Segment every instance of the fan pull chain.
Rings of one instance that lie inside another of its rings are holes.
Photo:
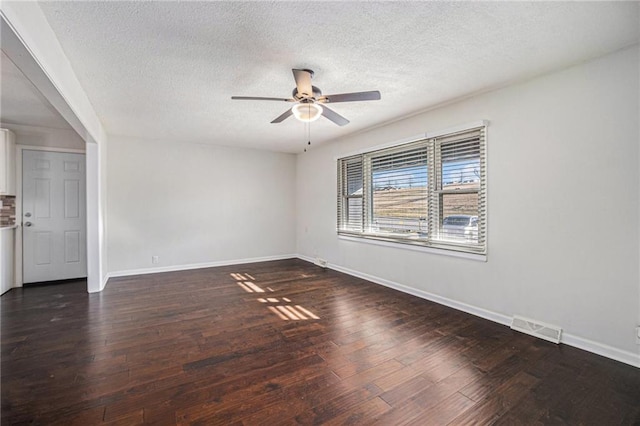
[[[305,124],[307,132],[308,140],[308,144],[306,145],[310,146],[311,144],[311,140],[310,142],[311,137],[310,132],[311,123],[310,122],[306,122]],[[307,148],[304,148],[304,152],[307,152]]]
[[[308,129],[309,123],[307,122],[304,123],[305,129],[304,127],[305,133],[306,131],[308,135]],[[307,150],[308,149],[304,148],[304,152],[307,152]]]

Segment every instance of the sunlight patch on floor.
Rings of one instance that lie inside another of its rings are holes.
[[[268,306],[267,308],[281,319],[286,321],[293,320],[298,320],[321,319],[319,317],[309,310],[299,305],[278,305],[276,306]],[[246,279],[250,279],[255,280],[255,278],[249,274],[231,273],[230,275],[236,280],[239,287],[240,287],[248,293],[265,293],[265,290],[253,282]],[[280,299],[273,297],[268,297],[266,298],[260,298],[256,299],[258,302],[268,304],[284,303],[292,303],[291,299],[284,297]],[[267,287],[270,292],[274,292],[273,288]]]
[[[251,288],[254,292],[259,293],[264,293],[264,290],[252,282],[246,281],[244,283],[247,287]]]
[[[294,306],[299,310],[313,319],[320,319],[320,318],[310,311],[303,307],[299,305]]]
[[[307,319],[303,317],[302,318],[297,315],[293,312],[291,311],[289,306],[282,306],[280,305],[275,307],[277,309],[291,319],[294,320]]]
[[[269,306],[268,309],[277,315],[283,320],[289,320],[289,318],[284,315],[274,307],[273,306]]]
[[[237,284],[247,292],[249,293],[253,293],[253,290],[244,285],[242,282],[238,282]]]
[[[238,281],[243,281],[248,279],[241,274],[237,273],[231,273],[230,275],[235,279]]]

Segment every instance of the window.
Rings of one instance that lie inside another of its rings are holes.
[[[339,202],[339,208],[343,213],[341,224],[344,230],[360,232],[364,231],[363,212],[363,178],[362,159],[358,157],[350,159],[341,160],[341,170],[340,175],[344,183],[340,183],[343,188],[343,194]]]
[[[482,254],[486,252],[486,198],[485,125],[454,133],[424,139],[393,147],[363,153],[338,160],[338,234],[347,235]]]

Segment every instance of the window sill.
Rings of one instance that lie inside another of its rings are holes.
[[[390,241],[369,236],[361,236],[338,234],[338,239],[342,240],[388,247],[422,252],[439,255],[455,257],[482,262],[487,262],[487,255],[458,251],[451,249],[428,247],[415,244]]]

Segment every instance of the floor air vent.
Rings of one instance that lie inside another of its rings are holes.
[[[511,328],[518,331],[558,344],[560,340],[562,329],[556,326],[547,324],[537,321],[518,316],[514,316],[512,321]]]

